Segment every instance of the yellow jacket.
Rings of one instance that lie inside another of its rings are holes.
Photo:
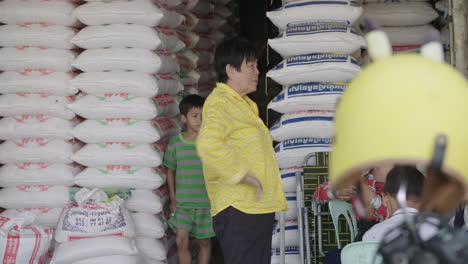
[[[287,204],[282,187],[282,182],[273,147],[270,132],[259,117],[257,105],[246,96],[242,97],[235,91],[223,83],[217,83],[217,86],[208,97],[204,105],[202,126],[197,139],[197,150],[202,162],[207,191],[211,202],[211,212],[213,216],[230,206],[248,214],[261,214],[287,210]],[[257,203],[254,187],[244,184],[237,184],[249,172],[258,178],[263,187],[263,196]]]

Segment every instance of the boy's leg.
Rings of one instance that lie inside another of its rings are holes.
[[[198,264],[208,264],[210,263],[211,255],[211,238],[206,238],[204,239],[197,239],[199,245],[199,249]]]
[[[182,229],[177,229],[176,234],[176,238],[178,257],[178,263],[181,264],[191,264],[191,254],[189,248],[189,246],[190,232]]]
[[[191,264],[191,253],[189,249],[190,236],[193,226],[195,219],[195,214],[194,210],[185,208],[177,208],[175,213],[168,223],[171,228],[176,230],[176,240],[179,264]]]
[[[195,214],[195,223],[194,234],[197,239],[199,246],[199,253],[198,264],[209,264],[211,256],[211,238],[216,236],[213,229],[213,223],[209,208],[198,208],[200,209],[195,209],[196,213]]]

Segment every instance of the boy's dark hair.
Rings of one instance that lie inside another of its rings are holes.
[[[216,72],[216,76],[217,82],[221,82],[226,83],[228,79],[227,74],[225,70],[227,65],[231,65],[232,66],[239,71],[241,67],[242,63],[244,59],[248,62],[253,62],[257,59],[256,50],[254,46],[248,41],[242,38],[234,38],[225,41],[220,44],[216,49],[214,57],[214,68]]]
[[[405,181],[407,185],[407,190],[406,194],[407,198],[417,198],[421,197],[425,179],[425,177],[419,170],[412,166],[395,166],[387,175],[383,191],[395,198],[402,182]]]
[[[198,95],[193,94],[187,96],[182,99],[179,105],[180,114],[186,116],[190,109],[195,108],[202,108],[204,104],[205,100],[206,99]]]

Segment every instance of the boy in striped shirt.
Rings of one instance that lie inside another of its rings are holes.
[[[212,219],[210,213],[210,204],[205,185],[201,160],[198,156],[195,143],[202,121],[202,110],[205,99],[197,95],[189,95],[182,100],[179,105],[181,119],[184,124],[185,130],[181,133],[171,139],[166,151],[164,159],[164,165],[168,167],[168,181],[171,203],[172,216],[168,225],[176,231],[176,241],[178,248],[178,259],[180,264],[191,264],[191,256],[189,248],[189,240],[191,235],[196,238],[200,246],[199,251],[198,264],[209,264],[211,255],[211,237],[215,236]]]

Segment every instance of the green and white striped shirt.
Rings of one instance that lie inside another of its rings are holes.
[[[175,170],[176,206],[183,208],[205,208],[210,207],[210,201],[206,189],[201,160],[198,155],[196,149],[195,141],[189,141],[183,138],[182,133],[171,139],[166,151],[164,158],[164,165]]]

